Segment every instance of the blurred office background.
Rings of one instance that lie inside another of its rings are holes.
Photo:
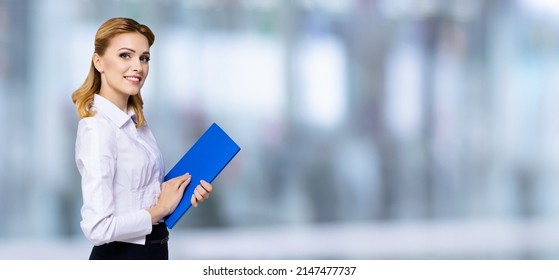
[[[559,259],[559,2],[549,0],[215,0],[0,0],[0,259],[87,259],[91,247],[80,230],[81,188],[74,160],[74,143],[78,119],[70,95],[83,81],[89,69],[95,31],[108,17],[129,16],[151,27],[156,35],[149,78],[143,90],[146,116],[159,142],[169,170],[211,122],[218,122],[243,149],[214,182],[215,191],[210,200],[188,212],[171,232],[170,251],[174,259]]]

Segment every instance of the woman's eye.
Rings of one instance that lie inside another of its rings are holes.
[[[140,57],[140,60],[143,62],[149,62],[150,61],[150,57],[145,56],[141,56],[143,57]]]
[[[126,58],[124,59],[130,58],[130,55],[127,53],[123,53],[119,55],[121,58]]]

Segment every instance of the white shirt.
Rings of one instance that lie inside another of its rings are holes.
[[[80,225],[87,239],[95,245],[100,245],[114,241],[120,241],[138,244],[145,244],[145,238],[147,234],[151,233],[152,227],[151,217],[147,209],[154,205],[158,198],[164,175],[164,163],[161,153],[154,137],[146,123],[140,128],[136,128],[133,119],[135,115],[133,110],[129,110],[127,115],[114,104],[102,96],[95,94],[93,108],[97,113],[92,117],[83,118],[79,122],[75,150],[75,158],[77,166],[82,178],[81,182],[83,199],[83,205],[81,209],[82,219]]]

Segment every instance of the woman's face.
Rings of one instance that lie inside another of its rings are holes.
[[[113,98],[127,98],[131,95],[135,95],[139,93],[148,75],[150,55],[149,50],[149,44],[146,37],[139,33],[125,33],[116,36],[111,39],[108,47],[103,55],[93,54],[94,65],[101,74],[101,94]]]

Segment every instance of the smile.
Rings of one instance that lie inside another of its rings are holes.
[[[141,80],[141,78],[136,76],[125,76],[124,78],[129,81],[136,83],[140,82]]]

